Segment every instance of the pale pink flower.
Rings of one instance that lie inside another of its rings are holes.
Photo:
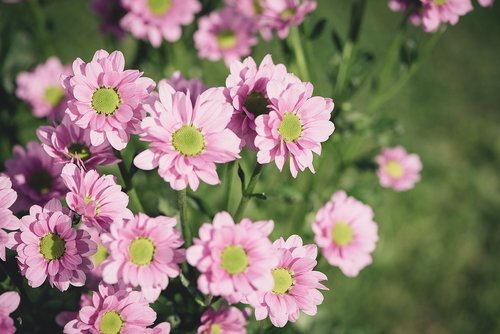
[[[55,322],[61,327],[63,327],[68,323],[78,318],[79,311],[63,311],[56,315]],[[87,306],[92,306],[92,298],[91,294],[87,293],[83,293],[80,298],[80,300],[79,305],[80,309]]]
[[[125,148],[129,140],[130,134],[138,134],[140,123],[145,114],[142,105],[148,98],[155,86],[154,81],[142,76],[142,72],[135,70],[124,70],[125,62],[123,53],[116,51],[110,54],[103,50],[96,52],[91,62],[86,63],[78,57],[73,63],[73,74],[63,77],[63,84],[68,93],[69,99],[67,113],[73,123],[84,129],[90,129],[90,137],[92,145],[100,145],[107,139],[112,146],[119,151]]]
[[[192,104],[195,105],[198,98],[202,93],[208,89],[202,81],[195,79],[189,80],[184,77],[180,71],[176,71],[166,82],[176,91],[182,92],[186,94],[190,94]]]
[[[378,239],[378,229],[377,225],[373,220],[373,212],[370,207],[352,197],[348,197],[344,191],[337,191],[332,197],[318,212],[312,227],[315,234],[315,242],[322,250],[323,255],[331,265],[339,267],[342,272],[347,276],[353,277],[358,275],[360,270],[372,263],[372,259],[371,254],[374,250]]]
[[[134,160],[134,165],[143,170],[151,170],[157,168],[160,176],[176,190],[184,189],[189,185],[194,191],[198,188],[200,181],[213,185],[220,182],[216,169],[215,163],[225,163],[239,158],[239,139],[227,126],[230,120],[233,110],[230,104],[226,102],[222,88],[212,88],[202,93],[193,105],[189,96],[181,92],[177,92],[163,80],[159,85],[159,100],[152,105],[145,107],[150,116],[144,119],[141,125],[143,130],[140,136],[141,140],[150,142],[149,148],[138,155]]]
[[[478,0],[479,4],[484,7],[489,7],[493,6],[494,2],[494,0]]]
[[[396,191],[406,191],[412,189],[420,179],[420,173],[422,169],[422,164],[418,154],[408,154],[406,150],[400,146],[392,148],[385,148],[376,159],[376,161],[379,166],[377,173],[380,183],[384,187],[393,189]]]
[[[274,31],[276,31],[279,38],[283,39],[287,37],[291,27],[300,25],[303,22],[306,15],[315,10],[317,5],[316,0],[262,0],[262,25],[268,29]],[[270,39],[271,35],[264,30],[263,37],[266,39]]]
[[[90,5],[93,12],[100,17],[101,21],[100,29],[102,33],[108,33],[119,39],[123,38],[126,32],[120,26],[120,19],[124,16],[126,12],[121,3],[121,0],[92,0]]]
[[[272,231],[274,225],[273,221],[259,221],[254,223],[248,219],[243,219],[239,224],[235,224],[231,216],[226,212],[221,212],[214,217],[213,224],[203,224],[199,231],[199,239],[194,238],[194,245],[187,249],[187,261],[201,272],[198,282],[198,288],[202,293],[225,297],[230,303],[236,303],[241,301],[248,295],[256,291],[267,292],[272,290],[274,282],[272,273],[272,269],[278,265],[278,258],[268,237]]]
[[[5,249],[12,235],[6,232],[5,230],[9,230],[11,231],[19,229],[19,222],[18,217],[14,216],[10,208],[15,202],[17,198],[17,194],[12,188],[12,184],[9,177],[0,174],[0,259],[4,261],[6,260],[6,253]]]
[[[96,290],[99,284],[102,280],[103,262],[108,258],[109,254],[108,249],[104,245],[101,238],[101,235],[106,232],[97,228],[88,226],[83,224],[80,228],[88,232],[90,236],[91,240],[97,244],[97,251],[91,258],[94,267],[91,272],[89,272],[87,281],[85,285],[88,288],[92,290]]]
[[[464,15],[473,10],[473,8],[471,0],[421,0],[423,5],[421,12],[422,24],[426,32],[434,32],[438,30],[439,26],[443,23],[447,23],[454,25],[459,22],[459,17]]]
[[[197,330],[197,334],[215,334],[219,333],[230,334],[246,334],[247,332],[245,327],[247,324],[247,320],[245,314],[237,308],[232,306],[226,307],[222,306],[217,310],[215,310],[211,307],[204,312],[201,318],[201,326]]]
[[[0,295],[0,333],[5,334],[12,334],[16,332],[16,329],[14,325],[14,320],[9,315],[14,312],[18,307],[20,303],[20,297],[18,293],[14,291],[8,291]]]
[[[419,0],[389,0],[389,7],[392,11],[399,12],[405,12],[410,9],[413,11],[410,13],[408,18],[411,23],[416,26],[420,25],[422,20],[422,2]]]

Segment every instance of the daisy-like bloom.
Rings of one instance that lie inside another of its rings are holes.
[[[127,208],[129,198],[127,194],[121,191],[121,186],[116,183],[116,178],[112,175],[105,175],[101,176],[96,170],[85,171],[79,168],[74,164],[68,164],[63,168],[61,176],[69,191],[66,196],[66,201],[69,208],[81,216],[82,222],[87,225],[95,227],[101,230],[108,230],[111,223],[126,219],[131,219],[133,216],[132,212]]]
[[[251,53],[251,48],[257,43],[256,30],[252,20],[240,12],[231,7],[226,8],[212,12],[210,15],[200,18],[198,30],[194,34],[195,45],[198,51],[199,57],[208,59],[212,61],[218,61],[222,58],[228,66],[234,60],[238,60],[242,57],[247,56]]]
[[[85,225],[81,225],[80,228],[86,230],[90,234],[91,240],[97,244],[97,251],[91,258],[94,267],[92,271],[87,275],[88,277],[87,281],[85,285],[88,288],[92,290],[96,290],[99,284],[102,280],[103,262],[108,258],[109,254],[108,250],[104,245],[101,238],[101,234],[106,232],[101,231],[97,228]]]
[[[358,275],[360,270],[372,263],[372,259],[371,254],[375,249],[378,238],[378,229],[377,225],[373,220],[373,212],[370,207],[352,197],[350,197],[343,191],[337,191],[332,197],[318,212],[312,227],[315,234],[315,242],[322,250],[323,255],[331,265],[339,267],[342,272],[347,276],[354,277]]]
[[[180,272],[179,263],[183,262],[185,257],[185,251],[180,248],[183,243],[180,232],[175,229],[176,219],[162,216],[151,218],[141,213],[133,219],[128,221],[115,222],[110,229],[110,233],[104,234],[101,237],[105,246],[109,251],[109,255],[103,264],[103,278],[106,283],[113,284],[120,282],[133,287],[140,287],[145,299],[152,303],[158,298],[162,290],[166,288],[169,282],[169,278],[177,277]]]
[[[19,222],[18,217],[14,216],[10,208],[16,200],[17,196],[16,192],[12,188],[12,184],[9,178],[4,175],[0,175],[0,259],[4,261],[6,260],[6,256],[5,249],[7,244],[9,240],[9,234],[4,229],[12,231],[19,229]]]
[[[21,218],[20,231],[14,233],[14,239],[12,243],[12,248],[17,251],[17,258],[21,272],[28,280],[28,284],[34,288],[39,287],[48,278],[49,283],[61,291],[67,290],[70,285],[81,286],[85,285],[86,275],[93,267],[89,257],[96,253],[97,245],[90,239],[90,235],[85,231],[72,228],[72,218],[62,208],[61,203],[55,198],[46,204],[43,208],[37,205],[31,207],[30,214]]]
[[[103,50],[96,52],[91,62],[86,63],[78,57],[73,63],[73,74],[63,77],[63,85],[69,94],[68,108],[66,112],[73,123],[84,129],[90,129],[90,137],[92,145],[97,146],[102,144],[107,139],[112,146],[119,151],[125,148],[129,140],[130,134],[138,134],[140,122],[145,114],[142,105],[149,97],[155,86],[154,81],[142,76],[142,72],[135,70],[124,70],[125,62],[123,54],[117,50],[110,54]]]
[[[53,158],[56,162],[64,164],[69,163],[77,163],[81,168],[92,169],[100,165],[109,165],[118,163],[119,161],[114,154],[112,148],[106,139],[102,144],[95,146],[91,144],[90,135],[90,130],[81,128],[73,124],[66,115],[61,124],[55,126],[42,126],[37,129],[37,135],[46,153]]]
[[[182,32],[182,26],[192,24],[195,14],[201,10],[201,3],[197,0],[122,0],[122,4],[126,8],[127,13],[121,21],[121,25],[125,30],[129,31],[137,38],[147,40],[155,47],[159,47],[164,39],[170,42],[174,42],[180,39]]]
[[[121,0],[92,0],[91,4],[91,8],[94,13],[99,16],[102,22],[100,28],[101,32],[107,34],[113,34],[116,38],[121,39],[125,36],[125,31],[120,26],[120,19],[124,16],[126,12],[121,3]]]
[[[232,306],[228,307],[222,306],[217,311],[211,308],[204,312],[201,318],[201,325],[197,330],[197,334],[218,334],[222,333],[233,334],[246,334],[247,332],[245,327],[247,324],[247,320],[243,312],[237,308]]]
[[[381,185],[387,188],[391,188],[398,192],[411,190],[420,179],[420,173],[422,169],[422,164],[418,154],[408,154],[406,150],[400,146],[392,148],[385,148],[376,159],[376,161],[379,166],[377,173]]]
[[[28,210],[32,204],[43,205],[53,198],[61,198],[66,194],[67,190],[60,176],[63,166],[59,164],[47,154],[39,143],[33,141],[28,143],[26,150],[20,146],[16,145],[13,150],[13,157],[5,163],[7,173],[13,184],[13,189],[17,192],[18,196],[17,200],[14,205],[14,211]]]
[[[454,25],[459,22],[459,17],[464,15],[473,10],[473,8],[471,0],[421,0],[423,5],[421,12],[422,24],[426,32],[434,32],[438,30],[439,26],[443,23],[447,23]]]
[[[272,273],[272,269],[278,265],[278,256],[275,252],[271,242],[268,238],[274,226],[273,221],[259,221],[254,223],[248,219],[243,219],[237,226],[230,215],[226,212],[221,212],[214,217],[213,224],[203,224],[199,231],[199,239],[194,238],[194,245],[187,249],[187,261],[201,272],[198,282],[198,289],[203,293],[223,297],[231,303],[236,303],[242,301],[248,295],[256,291],[267,292],[272,290],[274,282]]]
[[[226,163],[239,158],[239,150],[240,139],[230,130],[226,128],[234,111],[226,99],[221,88],[211,88],[200,95],[193,107],[189,95],[176,91],[163,80],[159,85],[159,100],[154,102],[153,106],[145,106],[150,116],[144,119],[141,125],[143,130],[140,136],[143,141],[147,141],[151,143],[148,150],[142,152],[134,160],[134,165],[143,170],[150,170],[159,167],[158,174],[176,190],[184,189],[189,185],[194,191],[198,188],[200,180],[212,185],[220,183],[215,163]]]
[[[189,90],[190,95],[192,104],[195,105],[197,99],[204,91],[208,89],[201,80],[193,79],[189,80],[184,77],[180,71],[175,71],[171,78],[167,80],[167,83],[176,91],[182,92],[187,94]]]
[[[20,297],[18,293],[13,291],[9,291],[4,293],[0,295],[0,332],[4,334],[12,334],[16,332],[16,329],[14,325],[14,320],[9,315],[16,310],[20,303]]]
[[[33,113],[36,117],[48,117],[53,120],[57,120],[63,116],[66,106],[67,98],[64,90],[60,82],[61,75],[69,74],[71,67],[62,65],[59,59],[55,57],[50,57],[45,64],[38,65],[32,72],[23,72],[18,75],[16,80],[17,82],[16,96],[31,105]]]
[[[271,104],[271,111],[267,114],[258,116],[255,120],[257,134],[255,144],[258,150],[257,159],[259,163],[264,164],[274,161],[280,171],[283,167],[286,160],[290,155],[290,170],[293,177],[297,176],[299,170],[304,171],[307,167],[314,173],[313,158],[313,153],[321,154],[321,143],[327,140],[334,131],[334,125],[330,120],[334,105],[332,99],[320,97],[312,97],[313,88],[312,84],[299,82],[288,85],[278,81],[271,81],[267,87],[267,94]]]
[[[315,10],[317,5],[316,0],[262,0],[263,22],[264,25],[274,31],[276,31],[279,38],[283,39],[287,37],[291,27],[300,25],[303,22],[306,15]],[[263,34],[263,38],[268,38],[268,34]]]

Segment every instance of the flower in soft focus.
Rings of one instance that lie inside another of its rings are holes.
[[[130,134],[138,133],[140,123],[145,114],[142,105],[148,98],[155,86],[154,81],[142,76],[142,72],[135,70],[124,70],[125,62],[123,54],[117,50],[110,54],[103,50],[96,52],[91,62],[85,63],[79,58],[73,62],[73,74],[63,77],[63,85],[69,94],[68,108],[66,112],[73,123],[84,129],[90,129],[90,137],[92,145],[97,146],[108,140],[113,147],[118,150],[125,148],[129,140]]]
[[[201,3],[197,0],[122,0],[122,4],[128,12],[121,21],[121,27],[130,32],[137,38],[145,40],[149,40],[154,47],[159,47],[164,39],[170,42],[174,42],[180,39],[182,32],[182,26],[191,24],[194,20],[195,14],[201,10]]]
[[[61,198],[66,194],[67,190],[60,176],[63,165],[59,164],[45,152],[39,143],[33,141],[28,143],[26,151],[21,146],[15,145],[13,151],[13,157],[5,163],[7,175],[11,178],[13,189],[17,192],[18,196],[17,200],[14,205],[14,211],[27,210],[34,204],[43,205],[53,198]]]
[[[78,318],[79,311],[63,311],[58,314],[55,318],[56,323],[61,327],[63,327],[68,323]],[[80,309],[87,306],[92,306],[92,298],[91,294],[85,293],[83,293],[80,298],[80,300],[79,305]]]
[[[251,53],[251,49],[257,42],[256,31],[252,20],[238,11],[230,7],[227,7],[223,9],[214,11],[207,16],[200,18],[198,25],[199,27],[194,36],[195,45],[198,51],[199,57],[208,59],[212,61],[223,59],[228,66],[232,61],[238,60],[242,57],[247,56]]]
[[[322,250],[323,255],[331,265],[339,267],[344,274],[351,277],[357,276],[361,269],[372,263],[372,259],[371,254],[374,250],[378,239],[378,229],[377,225],[373,220],[373,212],[371,208],[354,198],[349,196],[343,191],[337,191],[332,197],[318,212],[312,227],[315,234],[315,242]]]
[[[63,117],[66,107],[67,99],[66,94],[60,82],[61,75],[70,74],[70,67],[62,65],[59,59],[55,57],[51,57],[43,64],[38,65],[32,72],[23,72],[18,75],[16,81],[17,83],[16,96],[30,104],[34,115],[37,117],[47,117],[52,120],[57,120]]]
[[[315,10],[317,5],[316,0],[262,0],[262,25],[268,29],[276,31],[279,38],[283,39],[287,37],[291,27],[300,25],[303,22],[306,15]],[[261,29],[264,38],[268,39],[272,36]]]
[[[0,333],[5,334],[12,334],[16,332],[16,329],[14,325],[14,320],[9,315],[16,310],[20,303],[20,297],[18,293],[14,291],[8,291],[0,295]]]
[[[71,321],[64,326],[64,334],[98,333],[105,334],[116,334],[120,333],[127,334],[168,334],[171,326],[167,323],[162,323],[154,328],[146,328],[153,324],[156,318],[156,314],[143,297],[140,292],[123,290],[111,285],[100,284],[98,290],[93,293],[91,305],[82,308],[79,312],[77,319]]]
[[[134,165],[143,170],[151,170],[158,167],[158,174],[176,190],[184,189],[189,185],[193,191],[197,189],[201,180],[212,185],[220,183],[215,163],[225,163],[239,158],[239,139],[231,130],[227,129],[233,110],[230,104],[226,102],[222,88],[210,88],[197,98],[196,104],[192,105],[190,97],[182,92],[177,92],[163,80],[159,85],[159,100],[152,105],[145,107],[150,116],[145,118],[141,124],[143,131],[140,136],[141,140],[150,142],[149,148],[138,155],[134,160]]]
[[[198,280],[198,289],[203,293],[223,297],[231,303],[236,303],[242,301],[244,297],[256,291],[267,292],[272,290],[274,282],[272,273],[272,269],[278,265],[278,258],[268,237],[274,226],[273,221],[259,221],[254,223],[248,219],[243,219],[239,224],[235,224],[231,216],[226,212],[221,212],[214,217],[213,224],[203,224],[199,231],[199,239],[195,238],[194,245],[188,248],[186,255],[188,262],[200,271],[201,275]]]
[[[441,23],[448,23],[452,25],[458,24],[459,17],[464,15],[473,10],[473,8],[471,0],[421,0],[423,6],[421,10],[421,14],[422,24],[426,32],[433,32],[437,31]]]
[[[288,321],[293,322],[297,321],[301,311],[311,316],[317,315],[317,306],[323,302],[323,297],[318,289],[329,290],[319,282],[328,279],[323,273],[313,270],[316,265],[317,249],[316,245],[303,245],[302,239],[298,235],[294,235],[285,240],[281,238],[274,242],[273,246],[277,251],[280,257],[279,263],[273,270],[274,286],[272,291],[264,293],[258,293],[253,297],[258,299],[259,306],[255,310],[256,319],[259,321],[269,317],[274,326],[279,327],[284,327]]]
[[[236,307],[229,306],[229,307],[222,306],[217,310],[210,308],[204,312],[201,318],[201,326],[197,330],[197,334],[218,334],[222,333],[235,334],[246,334],[247,332],[245,328],[247,321],[244,313]]]
[[[290,170],[293,177],[297,176],[299,170],[304,171],[307,167],[314,173],[313,158],[313,153],[321,154],[321,143],[327,140],[334,131],[334,125],[330,120],[334,105],[332,99],[320,97],[312,97],[313,87],[311,83],[293,83],[289,85],[279,81],[271,81],[267,87],[267,94],[271,103],[271,110],[269,114],[259,115],[255,120],[257,134],[255,144],[258,150],[257,159],[259,163],[264,164],[274,161],[280,171],[283,167],[286,160],[290,156]]]
[[[90,5],[93,12],[99,16],[102,22],[100,28],[102,33],[109,33],[115,36],[116,38],[121,39],[125,36],[125,32],[120,25],[120,19],[124,16],[126,12],[124,8],[121,3],[121,0],[92,0]]]
[[[189,80],[184,77],[180,71],[176,71],[166,82],[176,91],[182,92],[186,94],[189,92],[192,104],[195,105],[197,99],[204,91],[208,89],[201,80],[193,79]]]
[[[21,272],[28,280],[28,284],[34,288],[38,287],[48,278],[50,285],[62,291],[68,290],[70,284],[74,286],[84,286],[87,274],[93,267],[89,257],[96,253],[97,245],[90,239],[90,235],[85,231],[72,228],[72,219],[62,208],[61,203],[55,198],[46,204],[43,208],[37,205],[31,207],[30,214],[21,218],[20,230],[14,233],[11,247],[17,251],[17,258]]]
[[[422,6],[422,2],[419,0],[389,0],[389,7],[392,11],[399,12],[405,12],[410,9],[412,9],[412,11],[409,15],[408,19],[412,24],[417,26],[421,24],[422,18],[422,11],[421,10]]]
[[[108,250],[103,244],[101,237],[102,234],[107,232],[94,227],[90,227],[86,225],[81,225],[80,228],[83,229],[89,233],[91,240],[97,244],[97,251],[91,258],[94,267],[91,272],[88,273],[88,278],[85,285],[88,288],[92,290],[96,290],[99,284],[102,280],[103,262],[108,258],[109,254]]]
[[[37,135],[46,153],[53,158],[56,162],[64,164],[69,162],[78,164],[81,167],[92,169],[99,165],[110,165],[119,162],[114,153],[112,148],[106,139],[102,144],[95,146],[91,144],[90,135],[90,130],[81,128],[75,125],[69,120],[68,116],[65,116],[61,124],[54,126],[42,126],[37,129]]]
[[[479,4],[484,7],[489,7],[493,6],[494,2],[494,0],[478,0]]]
[[[121,186],[117,184],[114,175],[105,175],[101,176],[96,170],[85,171],[79,168],[74,164],[66,164],[62,171],[61,176],[69,191],[66,196],[66,201],[69,208],[81,216],[82,222],[87,225],[95,227],[101,230],[109,230],[109,226],[124,219],[131,219],[133,216],[132,212],[127,208],[129,198],[127,194],[121,191]]]
[[[19,229],[19,222],[18,217],[14,216],[10,208],[16,200],[17,196],[16,192],[12,188],[12,184],[9,178],[4,175],[0,175],[0,259],[4,261],[6,260],[5,248],[10,238],[8,233],[3,229],[12,231]]]
[[[418,154],[409,154],[402,146],[392,148],[385,148],[376,159],[376,161],[379,166],[377,173],[380,183],[384,187],[391,188],[397,191],[405,191],[413,188],[420,179],[420,173],[422,169],[422,164]]]
[[[131,220],[115,222],[111,227],[109,232],[101,236],[103,243],[108,250],[109,255],[102,265],[103,269],[103,279],[106,283],[113,284],[123,281],[127,286],[140,287],[145,299],[152,303],[158,298],[162,290],[166,288],[169,282],[169,278],[177,277],[180,272],[179,263],[183,262],[185,257],[185,251],[180,248],[184,242],[181,237],[180,232],[175,229],[176,219],[162,216],[151,218],[141,213]]]

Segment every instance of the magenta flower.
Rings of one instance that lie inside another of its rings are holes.
[[[101,23],[100,29],[102,33],[108,33],[114,35],[117,39],[121,39],[125,36],[125,32],[120,26],[120,19],[124,16],[126,12],[121,3],[121,0],[91,0],[91,8],[94,13],[99,16],[102,22]]]
[[[143,120],[142,125],[143,132],[140,136],[143,141],[147,141],[151,143],[148,149],[139,154],[134,160],[134,165],[143,170],[151,170],[158,167],[158,174],[176,190],[184,189],[189,185],[194,191],[198,188],[200,180],[212,185],[220,183],[215,163],[225,163],[239,158],[239,145],[240,141],[232,131],[227,129],[233,110],[230,104],[226,102],[222,88],[211,88],[206,91],[197,99],[196,104],[192,105],[190,97],[182,92],[177,92],[163,80],[159,85],[159,100],[151,106],[145,106],[150,116]]]
[[[418,155],[414,154],[408,154],[406,150],[400,146],[392,148],[385,148],[376,159],[376,161],[379,166],[377,173],[381,185],[387,188],[391,188],[398,192],[412,189],[420,179],[420,173],[422,169],[422,164]]]
[[[254,143],[258,149],[257,158],[259,163],[264,164],[274,161],[280,171],[289,155],[290,157],[290,170],[293,177],[297,176],[299,170],[304,171],[307,167],[314,173],[313,158],[313,153],[321,154],[321,143],[327,140],[334,130],[334,125],[330,120],[334,105],[332,99],[320,97],[312,97],[313,87],[311,83],[295,83],[288,85],[278,81],[273,81],[268,84],[267,93],[271,103],[271,111],[267,114],[259,115],[255,120],[257,136]]]
[[[79,169],[75,164],[68,164],[63,168],[61,176],[69,191],[66,196],[66,201],[69,208],[80,215],[83,223],[89,226],[93,226],[101,230],[109,230],[110,223],[115,223],[124,219],[130,219],[134,216],[127,207],[129,200],[128,195],[121,191],[121,186],[117,184],[114,175],[108,175],[102,176],[95,170],[86,171]]]
[[[126,30],[131,32],[133,36],[140,39],[147,40],[155,47],[159,47],[164,39],[170,42],[174,42],[180,39],[182,32],[182,26],[192,24],[195,14],[201,10],[201,3],[197,0],[122,0],[122,3],[128,12],[121,21],[121,26]]]
[[[291,27],[300,25],[303,22],[306,15],[315,10],[317,5],[316,0],[262,0],[262,10],[263,24],[266,28],[277,32],[278,38],[283,39],[287,37]],[[266,39],[271,38],[270,34],[264,32],[262,36]]]
[[[152,303],[158,298],[162,290],[166,288],[169,282],[169,278],[177,277],[180,272],[179,263],[183,262],[185,257],[185,251],[180,248],[184,242],[181,237],[180,232],[175,229],[176,219],[162,216],[151,218],[141,213],[133,219],[128,221],[119,221],[111,225],[110,232],[101,236],[104,244],[109,252],[109,256],[103,263],[103,278],[106,283],[111,284],[122,282],[128,286],[140,287],[145,299]]]
[[[18,293],[14,291],[8,291],[0,295],[0,332],[3,334],[12,334],[16,332],[16,329],[14,325],[14,320],[9,315],[16,310],[20,303],[20,297]]]
[[[223,58],[227,66],[234,60],[238,60],[242,57],[247,56],[251,53],[251,48],[257,43],[256,30],[252,20],[243,14],[231,7],[227,7],[223,9],[214,11],[207,16],[200,18],[198,25],[199,27],[194,36],[195,45],[197,49],[200,58],[205,58],[212,61],[217,61]]]
[[[16,96],[30,104],[34,115],[37,117],[47,117],[53,120],[60,119],[64,115],[64,111],[66,107],[67,98],[64,90],[61,86],[60,79],[62,75],[70,73],[70,67],[62,65],[59,59],[55,57],[50,57],[45,64],[38,65],[32,72],[23,72],[17,75],[17,85]]]
[[[273,280],[272,269],[278,265],[278,258],[268,237],[272,230],[274,225],[273,221],[260,221],[253,223],[248,219],[244,219],[236,226],[231,216],[226,211],[216,214],[212,224],[203,224],[199,231],[199,239],[195,238],[193,246],[189,247],[186,254],[188,263],[196,267],[202,273],[198,280],[198,288],[202,293],[225,297],[230,303],[236,303],[241,301],[248,295],[256,291],[267,292],[273,289]]]
[[[148,98],[155,86],[154,81],[142,76],[142,72],[135,70],[124,70],[125,62],[123,54],[117,50],[111,54],[103,50],[96,52],[91,62],[85,63],[79,58],[73,62],[73,73],[69,76],[64,77],[63,84],[68,93],[69,97],[67,113],[73,123],[84,129],[90,129],[90,137],[92,145],[97,146],[102,144],[107,139],[115,149],[122,150],[128,143],[130,134],[138,134],[140,122],[145,113],[141,106]]]
[[[48,278],[50,285],[62,291],[68,290],[69,285],[80,286],[85,285],[86,275],[93,267],[89,257],[95,254],[97,245],[90,240],[90,235],[85,231],[72,228],[72,218],[64,212],[59,201],[53,198],[43,208],[37,205],[31,207],[30,214],[21,219],[20,231],[14,233],[13,247],[17,252],[18,262],[21,272],[28,280],[28,284],[34,288],[38,287]]]
[[[13,150],[13,157],[5,163],[7,173],[13,184],[13,189],[17,192],[18,196],[17,200],[14,205],[14,211],[28,210],[32,204],[43,205],[53,198],[62,198],[67,191],[65,186],[60,177],[61,171],[63,166],[47,155],[39,143],[32,141],[27,144],[27,151],[20,146],[16,145]]]
[[[17,194],[12,188],[12,184],[9,177],[0,174],[0,259],[4,261],[6,260],[6,253],[5,249],[7,245],[11,239],[12,235],[6,232],[5,229],[11,231],[19,229],[19,222],[18,217],[14,216],[10,208],[15,202],[17,198]]]
[[[236,307],[228,306],[230,307],[221,306],[217,311],[211,308],[204,312],[201,318],[201,326],[197,330],[197,334],[205,334],[209,333],[214,334],[220,333],[235,334],[246,334],[247,332],[245,327],[247,324],[247,320],[244,313]]]
[[[347,276],[353,277],[358,275],[361,269],[372,263],[372,259],[371,254],[374,250],[378,239],[378,229],[377,225],[373,220],[373,212],[370,207],[352,197],[348,197],[344,191],[337,191],[332,197],[318,212],[312,227],[315,234],[315,242],[322,250],[323,255],[331,265],[339,267],[343,273]]]
[[[167,82],[175,91],[184,92],[182,93],[188,94],[188,90],[191,98],[192,105],[195,105],[198,98],[202,93],[208,89],[201,80],[193,79],[189,80],[184,77],[180,71],[176,71],[171,77]]]
[[[434,32],[438,30],[439,26],[443,23],[448,23],[452,25],[458,24],[459,17],[464,15],[473,10],[471,0],[421,0],[423,7],[421,10],[422,24],[426,32]]]

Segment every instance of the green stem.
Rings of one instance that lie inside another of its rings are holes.
[[[236,165],[234,161],[229,163],[228,162],[226,169],[226,184],[225,203],[225,207],[228,212],[230,211],[230,207],[231,195],[234,177],[234,168]]]
[[[343,49],[342,58],[336,82],[336,89],[335,96],[341,96],[348,82],[348,77],[350,70],[351,64],[351,60],[353,53],[354,49],[354,45],[352,41],[348,40],[345,44]]]
[[[186,247],[190,246],[192,242],[192,236],[190,227],[188,223],[187,208],[187,188],[182,190],[178,191],[178,207],[180,219],[181,228]]]
[[[38,42],[40,46],[40,50],[44,56],[46,58],[54,54],[54,49],[50,41],[47,29],[47,25],[45,13],[38,0],[29,0],[28,4],[33,14],[36,27],[35,31],[36,33]]]
[[[289,40],[294,51],[296,62],[299,70],[299,74],[302,80],[306,81],[310,81],[310,77],[306,59],[302,44],[298,27],[295,26],[290,29]]]
[[[251,198],[257,183],[260,175],[262,171],[263,165],[256,163],[254,170],[250,179],[247,186],[243,192],[239,205],[236,212],[234,216],[234,221],[239,222],[242,217],[250,199]]]
[[[129,204],[133,212],[145,212],[141,202],[137,193],[133,185],[132,179],[133,175],[129,171],[126,166],[123,157],[119,151],[114,151],[120,159],[120,163],[119,161],[118,165],[121,175],[124,182],[124,190],[129,196]]]

